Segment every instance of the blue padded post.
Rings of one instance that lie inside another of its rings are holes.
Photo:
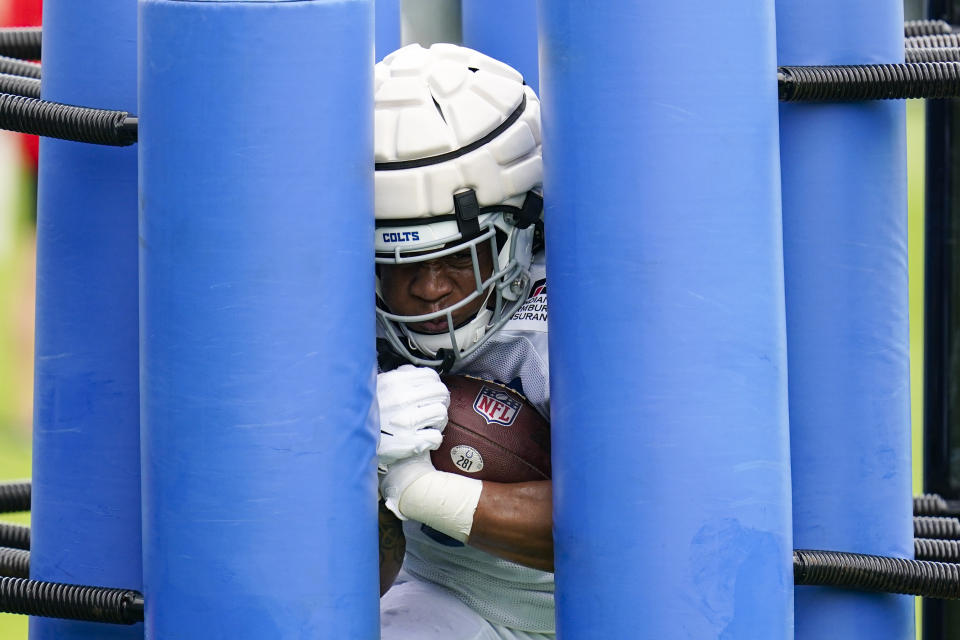
[[[527,84],[537,91],[539,87],[537,28],[537,0],[462,0],[463,44],[505,62],[519,71]]]
[[[792,635],[793,581],[788,448],[786,352],[782,263],[773,0],[714,3],[615,1],[604,4],[551,0],[540,3],[548,272],[558,632],[563,638],[721,638],[725,640],[788,639]]]
[[[376,57],[377,61],[401,46],[401,33],[400,0],[375,0],[375,37]]]
[[[785,273],[788,326],[791,434],[793,469],[794,538],[796,547],[912,557],[911,489],[905,116],[903,101],[851,104],[783,104],[781,111]],[[783,65],[859,64],[903,62],[903,3],[898,0],[777,0],[779,62]],[[829,638],[903,640],[914,637],[913,597],[878,595],[806,587],[796,590],[796,637],[802,640]]]
[[[142,587],[140,527],[137,281],[137,157],[135,148],[106,147],[42,138],[40,150],[37,239],[38,243],[34,413],[31,576],[35,579],[138,589]],[[43,98],[77,105],[136,111],[136,3],[111,0],[46,0],[43,9]],[[34,617],[29,624],[32,640],[142,639],[143,626],[123,627]]]
[[[144,565],[147,636],[154,639],[379,638],[375,462],[376,428],[369,416],[374,396],[375,338],[373,247],[373,7],[370,0],[235,2],[141,0],[140,62],[141,272]]]

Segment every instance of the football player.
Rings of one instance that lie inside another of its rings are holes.
[[[539,100],[514,69],[478,52],[446,43],[426,49],[414,44],[389,55],[375,67],[375,181],[378,342],[387,349],[376,384],[380,411],[381,591],[381,627],[384,640],[475,640],[501,638],[554,638],[552,498],[550,481],[499,484],[435,470],[428,453],[439,446],[450,397],[436,372],[472,375],[504,383],[523,393],[546,418],[549,414],[545,267],[536,240],[542,209],[542,169]]]

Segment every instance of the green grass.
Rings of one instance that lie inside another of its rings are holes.
[[[925,165],[923,132],[925,124],[923,101],[911,101],[908,105],[908,159],[909,215],[908,246],[909,258],[911,381],[911,415],[913,428],[913,484],[915,493],[922,493],[922,454],[923,378],[924,264],[924,171]]]
[[[33,315],[32,286],[31,281],[33,269],[32,249],[34,232],[29,213],[34,205],[32,195],[32,177],[23,170],[17,181],[14,194],[8,194],[0,206],[9,207],[15,212],[12,219],[4,218],[5,233],[13,232],[13,245],[4,245],[4,250],[0,252],[0,481],[24,479],[31,477],[31,446],[29,432],[29,409],[32,387],[31,319]],[[26,640],[29,619],[25,616],[0,613],[0,640]],[[29,525],[29,514],[5,514],[0,517],[1,521]]]
[[[924,278],[924,233],[925,121],[924,102],[908,101],[907,110],[908,154],[908,185],[909,207],[908,230],[910,321],[910,354],[912,443],[913,461],[913,486],[914,494],[922,493],[922,484],[923,364]],[[922,600],[916,597],[917,639],[921,637],[922,622],[920,605]]]
[[[13,429],[8,425],[2,425],[0,429],[0,481],[29,478],[31,471],[31,462],[30,443],[20,430]],[[0,637],[4,640],[23,640],[27,639],[28,617],[9,614],[0,614]],[[6,514],[1,518],[5,522],[13,522],[21,524],[29,524],[29,514]]]

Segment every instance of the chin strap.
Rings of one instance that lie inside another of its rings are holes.
[[[456,360],[456,356],[452,349],[440,349],[435,356],[441,360],[441,365],[434,367],[441,376],[448,374],[452,368]]]
[[[405,364],[410,364],[409,360],[400,354],[395,350],[387,339],[382,338],[378,338],[376,342],[377,344],[377,355],[378,365],[380,372],[386,372],[391,371]],[[456,356],[452,349],[440,349],[437,353],[435,357],[441,361],[440,364],[433,367],[440,375],[445,375],[449,373],[453,366],[456,360]]]
[[[518,229],[523,230],[534,224],[542,224],[543,199],[541,195],[534,191],[527,191],[523,204],[519,207],[502,204],[479,207],[478,215],[490,213],[503,213],[510,214],[513,219],[512,224]],[[462,222],[463,217],[472,215],[472,207],[476,200],[475,194],[471,189],[454,195],[457,220],[459,229],[463,234],[466,222]]]
[[[378,365],[380,372],[386,372],[391,371],[405,364],[409,364],[405,358],[396,352],[388,340],[384,338],[377,338],[376,343]]]

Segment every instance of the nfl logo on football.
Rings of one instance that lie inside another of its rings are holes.
[[[479,414],[489,424],[499,424],[505,426],[512,426],[521,407],[521,403],[507,392],[484,386],[476,398],[473,407],[475,412]]]

